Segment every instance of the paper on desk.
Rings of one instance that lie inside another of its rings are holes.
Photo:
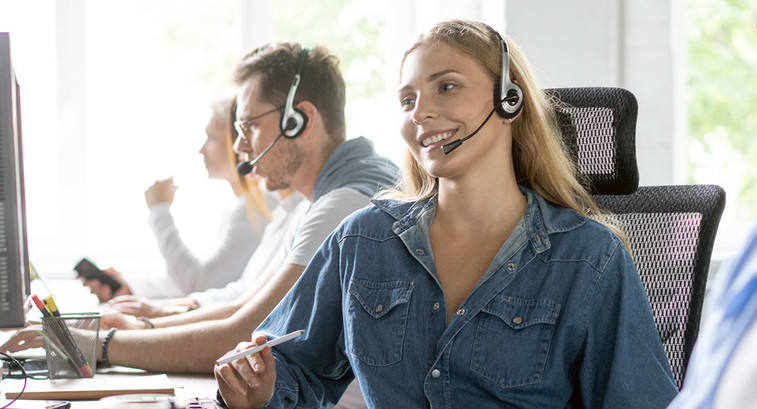
[[[47,380],[35,380],[29,379],[25,390],[18,399],[44,399],[67,400],[93,400],[108,396],[123,394],[148,393],[155,394],[174,394],[174,389],[166,374],[99,374],[92,378],[63,379]],[[23,386],[23,379],[4,379],[1,385],[7,401],[17,397]]]

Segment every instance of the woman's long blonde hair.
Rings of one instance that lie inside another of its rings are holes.
[[[570,208],[583,215],[594,218],[607,225],[629,246],[622,231],[602,213],[587,189],[588,179],[578,171],[576,163],[571,159],[557,123],[554,107],[555,102],[539,87],[524,55],[514,41],[503,36],[508,45],[511,80],[517,83],[523,91],[523,102],[522,111],[512,124],[513,150],[512,154],[517,183],[535,191],[546,200],[560,207]],[[406,52],[402,60],[401,69],[409,54],[421,46],[439,43],[448,45],[478,61],[490,76],[493,84],[498,84],[502,68],[502,60],[497,32],[484,23],[461,20],[450,20],[439,23],[420,36]],[[415,159],[408,150],[399,183],[393,191],[382,193],[382,197],[413,201],[428,198],[438,191],[438,180],[430,175]]]
[[[261,215],[270,220],[272,216],[266,204],[264,194],[257,183],[248,177],[239,175],[237,170],[238,156],[233,147],[235,141],[238,135],[234,123],[236,120],[236,98],[233,96],[220,99],[211,106],[213,115],[223,124],[224,132],[227,136],[226,141],[228,164],[232,173],[234,181],[238,188],[239,195],[244,199],[249,219],[255,229],[260,231],[260,228],[257,215]]]

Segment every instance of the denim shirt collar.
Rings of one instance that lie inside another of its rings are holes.
[[[562,212],[554,205],[550,204],[539,195],[529,188],[518,186],[527,199],[527,209],[511,236],[508,247],[514,246],[517,248],[521,247],[519,241],[528,241],[536,254],[549,250],[550,246],[549,234],[575,229],[584,223],[586,219],[575,212]],[[438,196],[434,195],[427,199],[416,202],[406,202],[394,200],[376,199],[372,200],[375,206],[387,213],[396,220],[392,227],[393,231],[400,237],[411,234],[410,230],[416,228],[424,232],[427,237],[437,206]]]

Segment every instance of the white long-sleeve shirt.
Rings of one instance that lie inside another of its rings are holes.
[[[294,219],[293,215],[304,210],[309,204],[300,193],[294,192],[279,203],[271,213],[273,218],[265,227],[260,242],[249,261],[240,278],[221,288],[216,288],[190,294],[189,297],[195,300],[201,306],[219,302],[231,301],[242,295],[247,289],[254,285],[255,281],[262,273],[271,269],[278,270],[286,258],[284,240]]]
[[[258,219],[258,230],[253,226],[249,219],[244,200],[240,197],[223,218],[216,248],[206,257],[200,258],[184,242],[170,212],[169,204],[165,203],[155,205],[150,209],[148,224],[155,236],[160,251],[166,264],[167,278],[153,277],[135,281],[129,279],[129,284],[134,294],[150,297],[169,297],[184,296],[195,291],[201,291],[211,288],[219,288],[239,278],[261,240],[262,232],[268,221],[261,215]],[[162,285],[156,285],[159,281]]]

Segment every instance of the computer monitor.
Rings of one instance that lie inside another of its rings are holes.
[[[11,328],[24,326],[30,292],[30,270],[27,243],[21,126],[20,102],[19,87],[11,61],[10,38],[9,33],[0,33],[0,328]]]

